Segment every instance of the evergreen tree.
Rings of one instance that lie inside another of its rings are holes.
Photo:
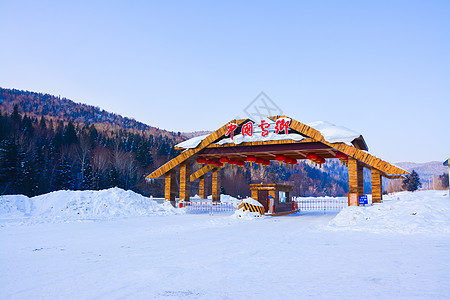
[[[32,124],[32,120],[25,115],[23,118],[20,130],[21,131],[27,135],[32,137],[34,133],[34,128]]]
[[[442,187],[448,189],[449,187],[449,173],[444,173],[441,175],[439,175],[439,178],[442,183]]]
[[[119,187],[120,185],[119,177],[119,173],[117,172],[116,168],[112,167],[109,171],[107,177],[107,181],[108,187]]]
[[[145,168],[153,164],[153,158],[150,152],[150,148],[148,144],[144,142],[138,145],[136,153],[136,159],[140,162],[142,167]]]
[[[93,185],[93,181],[92,166],[89,160],[87,160],[84,165],[81,171],[82,179],[81,185],[81,189],[85,190],[92,189]]]
[[[42,194],[47,192],[49,187],[49,180],[47,162],[44,152],[44,147],[38,147],[35,154],[35,158],[36,170],[38,174],[37,179],[37,185],[38,189],[37,194]]]
[[[406,179],[403,180],[403,185],[402,183],[403,188],[409,191],[415,191],[422,186],[421,185],[421,184],[419,176],[415,170],[413,170],[410,175],[408,175],[407,174]]]
[[[64,190],[75,188],[74,187],[74,182],[72,174],[72,168],[67,158],[63,157],[60,157],[56,172],[54,178],[54,183],[53,185],[55,190],[65,189]]]
[[[78,142],[77,134],[76,133],[75,128],[72,122],[69,122],[67,126],[65,128],[63,136],[63,143],[66,145],[70,145]]]
[[[0,193],[4,194],[13,193],[15,192],[17,178],[18,154],[18,147],[15,143],[13,139],[5,139],[0,142]]]
[[[19,152],[19,162],[17,168],[17,186],[18,184],[17,191],[18,193],[27,195],[28,196],[36,196],[38,189],[38,180],[35,168],[34,169],[33,161],[28,154],[22,153],[24,152]]]
[[[21,115],[20,117],[18,110],[18,105],[16,105],[18,104],[14,105],[13,112],[11,115],[11,119],[16,123],[20,123],[21,119]]]
[[[46,122],[44,116],[41,116],[39,124],[40,128],[44,130],[45,128],[46,130]]]

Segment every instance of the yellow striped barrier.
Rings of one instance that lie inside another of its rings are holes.
[[[243,202],[238,206],[238,210],[239,209],[243,208],[243,210],[247,210],[251,212],[257,212],[261,215],[264,215],[265,211],[263,206],[258,206]]]

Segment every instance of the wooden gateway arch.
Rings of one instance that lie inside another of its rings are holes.
[[[348,197],[349,205],[359,205],[359,196],[363,194],[363,168],[371,169],[372,203],[382,202],[382,177],[390,179],[403,179],[408,172],[368,153],[368,148],[362,136],[342,127],[317,123],[309,126],[285,116],[274,116],[255,124],[251,119],[232,120],[207,136],[197,137],[179,144],[175,147],[183,152],[159,168],[145,178],[149,180],[165,176],[165,200],[175,201],[176,187],[175,168],[179,166],[179,198],[189,202],[190,195],[190,182],[199,179],[199,196],[205,199],[205,174],[212,171],[212,195],[213,201],[220,201],[220,167],[226,163],[244,166],[246,161],[251,161],[268,165],[273,160],[282,160],[286,163],[295,164],[297,160],[310,159],[320,164],[324,163],[326,159],[338,158],[348,166],[349,178],[349,190]],[[198,160],[207,164],[195,171],[191,170],[192,163]]]

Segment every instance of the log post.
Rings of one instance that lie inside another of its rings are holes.
[[[175,172],[171,171],[170,171],[166,173],[165,174],[165,200],[168,201],[172,201],[170,202],[174,205],[176,193],[176,183]]]
[[[371,169],[371,175],[372,195],[372,203],[381,203],[382,201],[382,178],[381,173],[380,171],[375,169]]]
[[[349,156],[348,163],[349,187],[348,198],[348,206],[359,206],[359,192],[358,185],[359,181],[358,178],[358,168],[359,162],[355,159]]]
[[[205,199],[205,179],[204,175],[200,177],[199,178],[199,196],[201,199]]]
[[[182,200],[186,201],[186,202],[190,200],[190,163],[189,161],[185,161],[180,164],[180,188],[179,195],[180,201]]]
[[[218,168],[214,168],[212,171],[212,200],[215,201],[213,202],[220,201],[220,173]]]
[[[364,166],[358,161],[357,167],[358,177],[358,193],[359,195],[363,195],[364,193]]]

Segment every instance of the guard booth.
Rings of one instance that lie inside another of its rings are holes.
[[[292,203],[290,199],[290,193],[293,189],[293,187],[289,185],[277,184],[250,184],[251,197],[262,204],[266,213],[270,212],[269,197],[270,195],[274,199],[274,203],[273,214],[281,214],[291,212],[294,210]]]

